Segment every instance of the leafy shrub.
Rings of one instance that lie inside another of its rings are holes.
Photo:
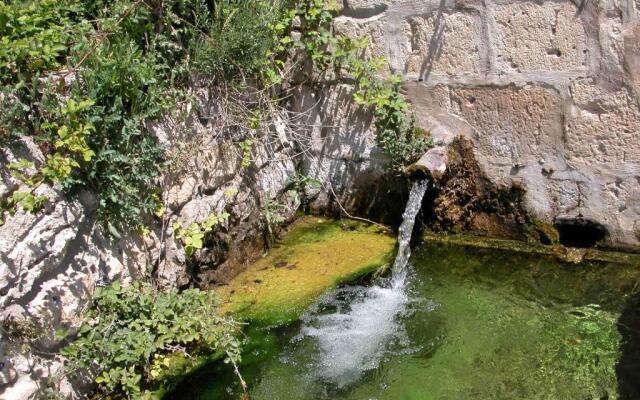
[[[37,169],[34,163],[25,160],[9,163],[8,167],[13,177],[19,179],[29,187],[30,191],[14,191],[9,197],[0,201],[0,224],[3,224],[4,211],[14,214],[18,205],[27,211],[35,212],[41,209],[47,200],[46,196],[34,194],[36,188],[42,183],[64,185],[68,183],[75,168],[79,168],[81,163],[89,163],[95,155],[87,143],[87,137],[94,132],[94,127],[86,118],[86,112],[94,103],[90,100],[76,101],[71,97],[65,105],[60,107],[58,114],[58,122],[49,122],[42,124],[42,130],[49,135],[53,150],[47,155],[44,164]]]
[[[296,174],[288,178],[286,184],[287,194],[294,203],[299,203],[301,211],[307,212],[309,207],[310,199],[306,197],[306,192],[307,188],[318,188],[322,187],[322,182],[319,180],[307,175],[300,174]]]
[[[163,109],[162,93],[167,89],[158,83],[153,64],[133,42],[123,43],[106,43],[80,72],[81,82],[74,90],[79,93],[86,92],[95,102],[90,119],[95,125],[97,134],[89,136],[89,144],[97,155],[91,163],[83,163],[75,176],[72,189],[90,188],[99,196],[99,213],[103,220],[124,227],[141,225],[143,215],[152,213],[158,206],[157,192],[154,188],[164,163],[164,150],[145,129],[145,123],[158,117]]]
[[[156,180],[164,169],[164,150],[146,128],[149,122],[158,119],[178,101],[189,101],[187,90],[192,72],[229,77],[253,74],[267,63],[272,37],[267,25],[278,16],[279,3],[267,1],[199,0],[122,0],[111,2],[99,0],[33,0],[0,4],[0,95],[0,144],[6,146],[22,135],[34,135],[46,157],[50,156],[57,140],[55,129],[47,129],[64,123],[58,109],[61,96],[70,95],[75,99],[85,99],[94,103],[82,123],[95,128],[83,138],[92,154],[91,159],[64,164],[65,177],[55,182],[70,194],[87,189],[97,194],[99,201],[99,215],[115,232],[141,225],[146,217],[160,206]],[[0,200],[9,212],[14,212],[15,206],[10,198]],[[34,199],[28,196],[27,206]],[[32,212],[39,207],[29,207]]]
[[[248,1],[218,0],[213,2],[214,5],[208,21],[204,23],[207,34],[199,36],[197,43],[193,46],[194,50],[194,68],[201,73],[211,75],[222,75],[228,78],[239,75],[251,76],[257,73],[270,62],[270,57],[276,44],[269,28],[277,21],[282,8],[282,0],[252,0]]]
[[[265,196],[264,204],[261,211],[261,216],[264,222],[264,226],[266,227],[266,239],[265,241],[268,246],[274,244],[277,238],[277,230],[280,226],[286,220],[284,214],[286,210],[286,206],[278,202],[278,201]]]
[[[73,35],[72,27],[72,15],[78,11],[78,2],[73,0],[44,0],[28,2],[0,2],[0,108],[0,144],[6,144],[17,136],[37,131],[43,113],[33,109],[33,103],[44,103],[42,91],[43,83],[39,79],[49,71],[56,70],[63,67]]]
[[[72,38],[72,32],[69,28],[72,14],[78,11],[79,2],[72,0],[43,0],[30,2],[9,2],[3,1],[0,5],[0,36],[2,40],[0,44],[0,83],[4,85],[16,84],[21,81],[26,82],[31,82],[32,78],[44,72],[57,69],[64,65],[64,57],[68,50],[68,44]]]
[[[424,131],[416,127],[414,115],[408,116],[408,105],[400,93],[400,82],[396,80],[387,88],[382,89],[378,95],[366,103],[374,106],[374,122],[376,130],[376,142],[385,152],[389,157],[394,168],[402,170],[406,164],[417,160],[432,145]]]
[[[62,351],[69,359],[66,368],[69,374],[77,375],[92,371],[97,375],[96,381],[102,390],[108,393],[123,393],[130,397],[142,397],[146,391],[154,389],[160,384],[159,380],[170,364],[169,357],[175,353],[196,353],[203,350],[210,352],[221,351],[233,364],[240,360],[239,341],[236,336],[237,326],[232,322],[217,316],[214,293],[191,289],[179,292],[175,289],[163,292],[156,292],[149,283],[136,282],[126,287],[117,281],[109,286],[97,289],[93,299],[93,303],[87,315],[87,322],[82,326],[77,339]]]

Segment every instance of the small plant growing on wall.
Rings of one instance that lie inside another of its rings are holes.
[[[265,202],[261,212],[261,215],[266,228],[266,242],[269,246],[275,243],[277,239],[277,229],[285,220],[283,213],[285,209],[284,205],[273,199],[269,198],[265,198]]]
[[[196,251],[203,248],[205,235],[210,232],[213,231],[214,227],[227,220],[230,215],[224,212],[222,213],[211,213],[204,222],[200,223],[194,222],[186,228],[183,228],[182,223],[177,219],[172,225],[174,231],[174,235],[176,239],[181,241],[182,245],[184,246],[185,252],[188,257],[192,256]]]

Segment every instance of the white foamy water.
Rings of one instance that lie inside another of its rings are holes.
[[[309,337],[316,340],[319,355],[311,373],[340,387],[356,382],[364,372],[377,368],[385,354],[388,344],[403,333],[402,327],[398,325],[398,317],[404,313],[410,300],[406,290],[407,282],[407,265],[410,254],[410,242],[415,220],[428,185],[428,180],[414,182],[403,217],[403,222],[399,230],[399,243],[398,254],[393,266],[391,278],[370,287],[349,287],[337,290],[324,298],[302,318],[303,326],[297,340]],[[328,308],[336,311],[322,314],[320,310]]]
[[[352,293],[343,293],[339,290],[332,295],[325,304],[336,307],[337,311],[330,314],[309,316],[303,319],[304,323],[300,336],[316,338],[320,355],[312,373],[341,387],[357,381],[365,371],[377,368],[384,354],[385,346],[398,332],[396,318],[403,310],[408,300],[404,290],[394,287],[373,286],[349,288]],[[346,299],[342,298],[345,294],[349,295]]]

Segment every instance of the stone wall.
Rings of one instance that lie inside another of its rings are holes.
[[[390,71],[404,75],[407,95],[413,104],[421,125],[438,137],[460,134],[473,141],[475,156],[486,176],[498,186],[519,185],[526,190],[525,205],[534,218],[552,222],[557,219],[583,217],[603,225],[608,230],[606,244],[623,247],[637,247],[640,243],[640,56],[640,26],[634,1],[602,0],[574,3],[567,1],[460,0],[456,1],[345,0],[342,15],[336,22],[336,30],[355,36],[369,35],[372,39],[369,53],[387,58]]]
[[[116,239],[95,217],[96,199],[89,192],[70,199],[50,187],[41,186],[36,193],[48,195],[49,200],[45,210],[35,215],[20,210],[0,227],[0,360],[0,399],[44,398],[44,391],[50,380],[55,383],[62,359],[55,353],[64,344],[54,333],[65,328],[72,335],[82,322],[82,316],[96,287],[118,279],[125,281],[141,277],[152,278],[160,287],[180,287],[190,284],[208,286],[223,282],[241,271],[243,264],[262,251],[264,226],[261,213],[267,199],[274,199],[282,205],[279,210],[286,222],[292,219],[298,205],[285,195],[289,180],[296,172],[295,151],[286,138],[277,135],[255,144],[252,153],[252,166],[241,168],[242,155],[234,137],[219,137],[209,120],[217,117],[217,102],[206,88],[198,90],[200,106],[188,111],[189,117],[179,123],[168,117],[151,129],[176,161],[171,172],[167,172],[160,180],[167,212],[163,221],[156,219],[148,221],[149,234],[144,237],[134,231]],[[211,213],[224,211],[230,214],[229,220],[207,237],[207,246],[188,260],[180,243],[174,239],[170,221],[178,219],[184,226],[205,220]],[[43,160],[43,155],[27,137],[22,145],[13,151],[3,150],[0,154],[0,195],[20,188],[21,183],[11,176],[7,164],[18,159]],[[82,384],[62,381],[62,389],[69,398],[82,397]],[[34,348],[22,346],[27,339]]]

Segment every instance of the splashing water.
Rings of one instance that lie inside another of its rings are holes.
[[[397,323],[398,316],[404,313],[409,300],[406,290],[408,261],[411,253],[410,242],[415,220],[428,186],[428,180],[415,181],[411,190],[398,235],[399,248],[392,270],[391,278],[370,287],[349,287],[337,290],[324,298],[302,318],[303,326],[300,333],[295,340],[301,341],[305,338],[313,338],[317,343],[319,354],[312,368],[312,374],[341,388],[357,381],[364,372],[377,368],[390,341],[403,333]],[[330,309],[335,311],[322,314],[321,309]]]

